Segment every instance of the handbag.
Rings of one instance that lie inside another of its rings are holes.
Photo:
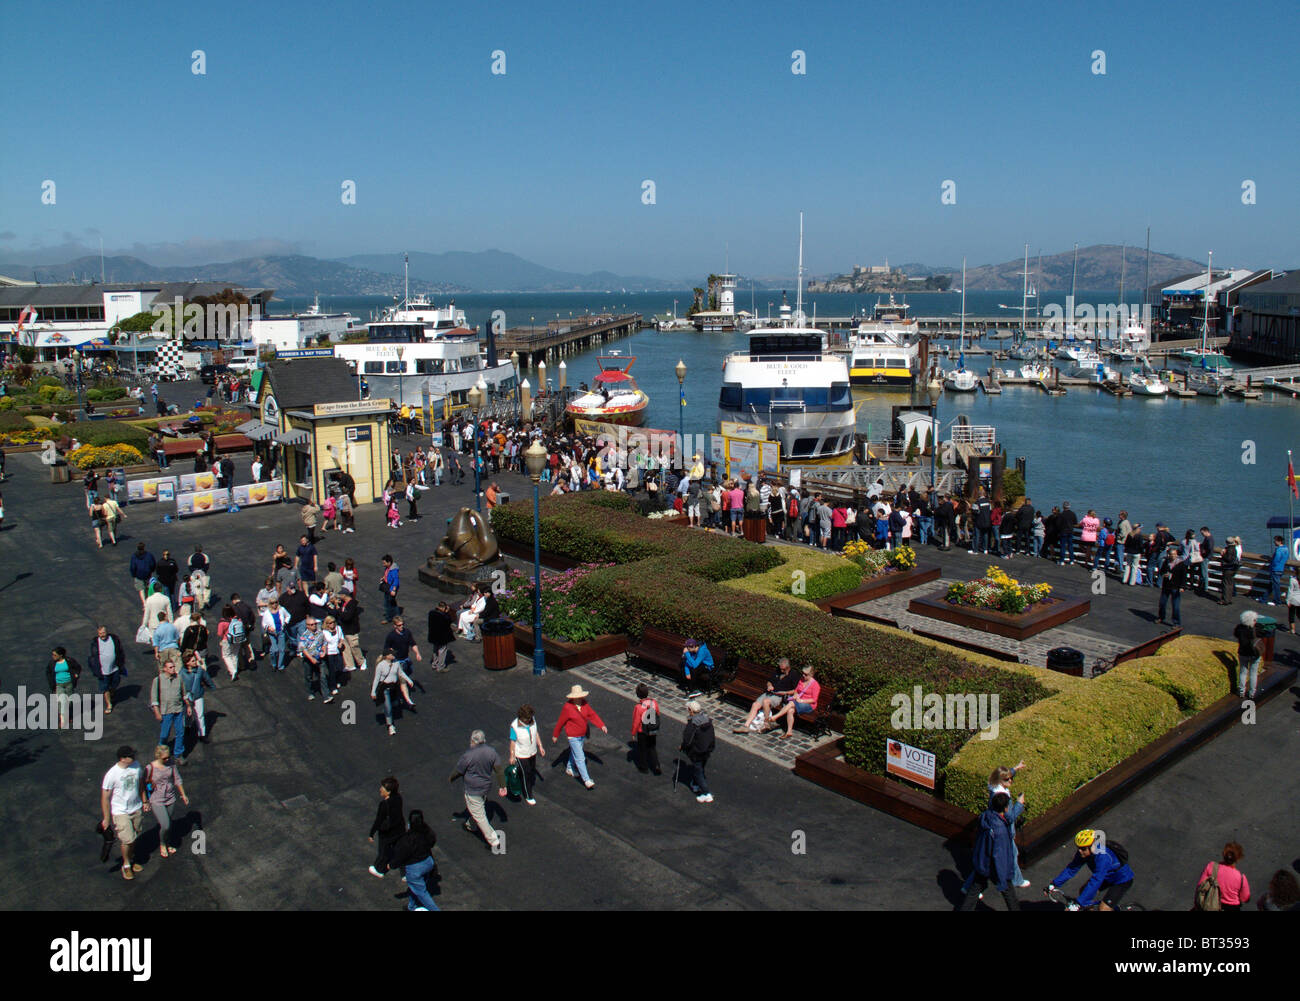
[[[137,644],[148,646],[152,644],[153,636],[147,625],[142,624],[138,629],[136,635],[136,640]]]

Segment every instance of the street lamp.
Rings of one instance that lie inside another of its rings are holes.
[[[538,438],[534,438],[533,442],[524,453],[525,464],[533,484],[534,554],[534,639],[533,672],[535,676],[545,675],[545,655],[542,638],[540,546],[540,511],[539,486],[541,475],[547,464],[548,454],[546,449]]]
[[[936,460],[938,444],[937,417],[937,409],[943,390],[942,384],[936,378],[932,378],[928,385],[927,389],[932,408],[931,464],[931,489],[934,490],[936,485]]]
[[[481,504],[479,456],[479,423],[478,416],[484,401],[484,394],[477,384],[467,392],[467,401],[473,417],[472,434],[474,445],[474,462],[476,508],[481,515],[482,510]]]
[[[517,350],[513,350],[510,357],[511,362],[515,375],[517,408],[522,416],[522,406],[520,396],[519,363],[519,356]]]
[[[686,468],[684,464],[685,460],[684,452],[685,448],[684,433],[684,409],[685,405],[684,390],[684,381],[688,368],[680,358],[675,367],[675,373],[679,382],[679,436],[678,445],[679,451],[678,455],[679,465],[682,470]]]
[[[81,366],[82,354],[79,350],[73,350],[72,355],[76,371],[77,380],[78,402],[84,420],[85,403],[82,380],[82,370]]]

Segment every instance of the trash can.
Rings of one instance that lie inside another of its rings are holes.
[[[60,462],[50,467],[51,471],[51,483],[66,483],[70,481],[70,470],[67,462]]]
[[[1048,651],[1046,665],[1048,669],[1076,677],[1082,677],[1084,673],[1084,654],[1075,648],[1067,647],[1057,647]]]
[[[767,518],[761,514],[753,515],[746,513],[742,521],[744,538],[750,542],[762,543],[766,541]]]
[[[501,490],[498,494],[497,501],[498,504],[508,504],[511,499],[511,495],[507,492]]]
[[[1275,636],[1278,623],[1274,617],[1260,614],[1256,619],[1256,633],[1263,641],[1264,648],[1261,655],[1261,664],[1268,664],[1273,661]]]
[[[485,668],[489,670],[502,670],[514,667],[517,662],[514,638],[514,624],[510,619],[498,618],[484,621],[481,628],[482,634],[482,645]]]

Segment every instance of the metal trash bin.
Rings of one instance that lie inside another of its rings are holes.
[[[497,498],[497,504],[507,504],[511,501],[511,496],[508,492],[500,491]]]
[[[1083,677],[1085,660],[1083,653],[1075,648],[1067,647],[1057,647],[1048,651],[1046,665],[1048,669],[1069,675],[1079,677]]]
[[[1261,664],[1268,664],[1273,661],[1275,636],[1278,624],[1277,620],[1270,616],[1259,614],[1256,619],[1256,633],[1263,641],[1264,648],[1261,655]]]
[[[517,659],[514,638],[514,624],[510,619],[498,618],[484,621],[481,626],[484,667],[489,670],[503,670],[516,667]]]
[[[50,467],[51,479],[51,483],[65,483],[70,482],[70,470],[69,465],[65,462],[60,462]]]

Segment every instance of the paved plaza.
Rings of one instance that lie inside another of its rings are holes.
[[[71,731],[0,732],[0,811],[8,834],[0,848],[0,901],[13,909],[394,909],[406,906],[396,874],[381,882],[365,873],[374,851],[366,842],[382,776],[399,777],[406,809],[422,808],[438,834],[439,906],[448,909],[950,909],[967,863],[965,848],[794,777],[789,763],[810,741],[730,734],[742,707],[717,705],[718,747],[708,771],[716,803],[703,805],[669,777],[685,705],[675,687],[616,658],[535,678],[527,656],[505,673],[483,670],[480,646],[457,641],[452,671],[439,675],[416,663],[416,710],[402,715],[391,738],[368,700],[370,674],[354,674],[333,706],[308,701],[297,660],[281,675],[263,666],[232,684],[222,671],[207,702],[212,743],[198,746],[180,769],[192,802],[180,855],[161,860],[152,819],[141,842],[143,870],[131,884],[98,858],[99,781],[123,742],[148,759],[158,731],[147,704],[152,668],[133,641],[141,609],[126,566],[137,541],[182,560],[201,542],[211,558],[216,607],[207,616],[211,628],[232,589],[251,600],[269,571],[275,544],[293,548],[302,526],[295,505],[254,508],[163,524],[157,505],[130,506],[118,548],[95,549],[79,485],[53,483],[35,454],[10,455],[0,547],[0,625],[7,655],[0,670],[0,690],[45,689],[44,668],[51,647],[62,643],[83,665],[95,624],[105,622],[127,644],[129,676],[97,742]],[[1300,855],[1293,769],[1300,747],[1299,688],[1262,707],[1256,726],[1238,726],[1180,761],[1105,814],[1104,828],[1130,849],[1139,881],[1133,895],[1148,907],[1186,909],[1199,868],[1230,838],[1246,845],[1244,869],[1256,888]],[[391,551],[402,569],[401,603],[419,641],[437,595],[415,576],[442,536],[446,518],[473,499],[470,485],[430,489],[421,505],[422,521],[384,529],[379,504],[359,508],[355,535],[327,534],[319,546],[321,563],[352,557],[361,569],[362,644],[374,659],[388,627],[380,625],[379,558]],[[547,749],[536,808],[496,799],[491,818],[507,834],[507,852],[499,857],[459,827],[464,799],[447,778],[475,727],[504,755],[508,724],[524,701],[536,706]],[[595,789],[566,778],[548,734],[568,689],[579,680],[611,730],[588,743]],[[1115,583],[1070,630],[1128,646],[1154,635],[1155,591]],[[643,679],[663,701],[662,777],[640,775],[629,760],[632,688]],[[1007,571],[1030,581],[1047,580],[1060,593],[1086,593],[1088,574],[1042,561],[1012,560]],[[1189,595],[1182,609],[1187,630],[1227,636],[1236,612]],[[988,559],[955,552],[940,559],[946,580],[978,575]],[[1068,855],[1063,849],[1027,869],[1031,902]],[[531,499],[525,478],[498,476],[517,504]],[[1278,636],[1279,659],[1296,662],[1294,637]],[[241,482],[247,479],[247,457],[237,457]],[[802,831],[807,853],[791,852]],[[342,721],[353,702],[356,723]]]

